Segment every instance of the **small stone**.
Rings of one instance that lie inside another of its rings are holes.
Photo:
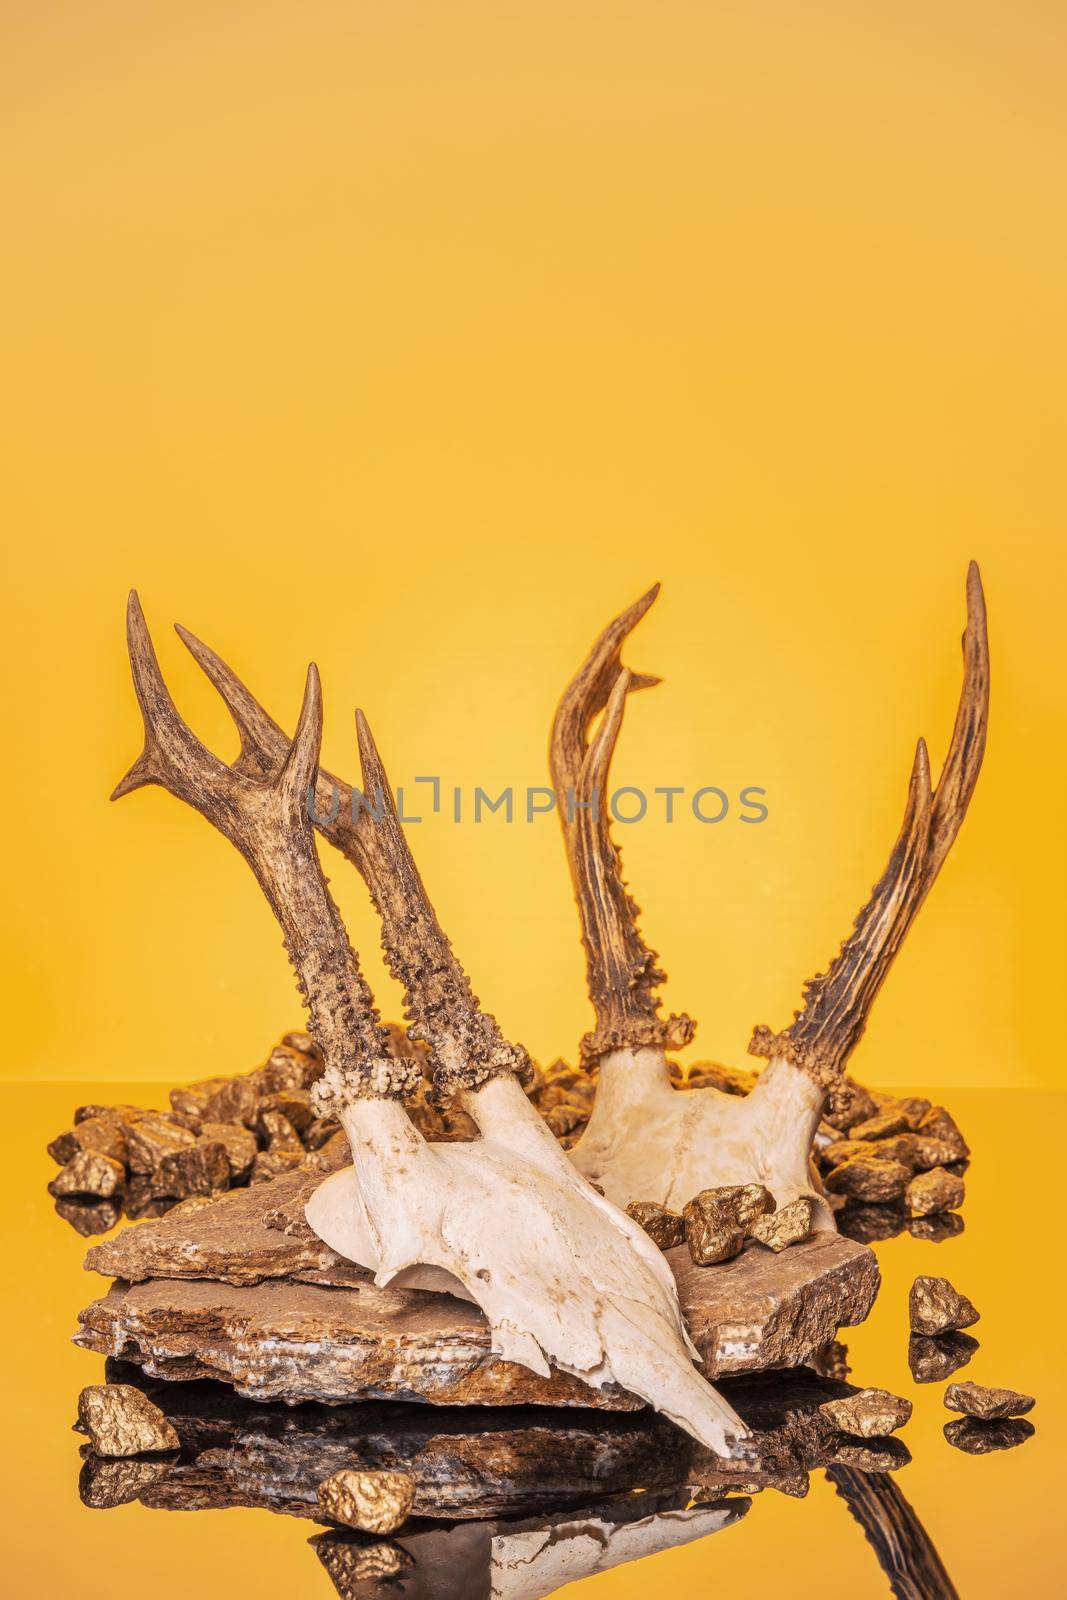
[[[167,1156],[195,1144],[197,1136],[159,1113],[142,1119],[129,1129],[127,1137],[129,1166],[132,1172],[150,1174],[155,1173]]]
[[[257,1126],[261,1134],[267,1141],[267,1148],[271,1151],[296,1153],[301,1156],[304,1152],[304,1146],[294,1126],[279,1110],[261,1110],[257,1115]]]
[[[74,1198],[61,1198],[56,1200],[55,1212],[83,1237],[91,1237],[108,1231],[117,1224],[122,1214],[122,1208],[117,1201],[110,1199],[87,1201]]]
[[[1034,1397],[1008,1389],[987,1387],[968,1381],[950,1384],[945,1390],[944,1403],[948,1409],[987,1420],[1017,1417],[1030,1411],[1036,1403]]]
[[[202,1114],[204,1120],[216,1122],[240,1122],[252,1127],[262,1093],[270,1092],[285,1085],[272,1083],[269,1088],[259,1089],[251,1081],[249,1077],[237,1077],[226,1080],[205,1102]]]
[[[250,1081],[257,1093],[261,1096],[288,1090],[305,1088],[322,1075],[322,1064],[283,1046],[274,1048],[267,1062],[250,1074]]]
[[[963,1233],[965,1227],[964,1218],[955,1212],[944,1212],[927,1217],[910,1218],[907,1223],[908,1231],[912,1237],[929,1242],[942,1243]]]
[[[907,1135],[910,1161],[915,1171],[925,1171],[937,1167],[944,1167],[962,1159],[953,1143],[917,1132]]]
[[[257,1126],[261,1126],[263,1116],[269,1112],[278,1112],[287,1120],[297,1133],[303,1135],[314,1119],[310,1091],[302,1088],[290,1088],[277,1091],[266,1096],[260,1103]]]
[[[905,1097],[896,1102],[895,1109],[905,1116],[909,1129],[917,1129],[923,1117],[931,1111],[932,1105],[928,1099],[920,1097]]]
[[[807,1363],[816,1373],[825,1378],[839,1382],[845,1382],[851,1370],[848,1360],[848,1350],[846,1344],[834,1338]]]
[[[692,1064],[687,1073],[681,1074],[679,1086],[683,1091],[711,1087],[721,1092],[737,1096],[744,1096],[750,1093],[758,1080],[759,1072],[746,1068],[740,1068],[713,1062],[698,1062]]]
[[[565,1098],[545,1112],[545,1120],[554,1135],[562,1137],[572,1133],[588,1121],[589,1111],[587,1107]]]
[[[912,1413],[912,1403],[906,1399],[879,1388],[867,1388],[843,1398],[831,1400],[821,1405],[818,1409],[840,1433],[865,1438],[880,1437],[894,1433],[908,1421]]]
[[[147,1217],[158,1217],[164,1215],[173,1202],[165,1198],[156,1197],[153,1191],[153,1180],[149,1174],[132,1174],[128,1179],[123,1204],[125,1215],[131,1220],[138,1220]]]
[[[825,1179],[829,1190],[846,1194],[850,1198],[879,1204],[894,1200],[902,1196],[911,1177],[910,1169],[898,1161],[880,1159],[874,1155],[857,1157],[847,1161],[832,1170]]]
[[[107,1459],[90,1453],[83,1466],[79,1481],[79,1495],[83,1504],[93,1509],[109,1509],[132,1502],[167,1474],[172,1466],[171,1462],[157,1458]]]
[[[74,1127],[51,1142],[47,1147],[48,1152],[58,1164],[65,1166],[80,1153],[105,1155],[124,1165],[127,1157],[126,1132],[118,1116],[105,1110],[76,1122]]]
[[[125,1185],[126,1173],[123,1163],[109,1156],[81,1150],[57,1175],[48,1185],[48,1191],[53,1197],[88,1196],[106,1199],[121,1193]]]
[[[693,1261],[699,1265],[709,1265],[730,1259],[740,1253],[745,1241],[745,1233],[732,1206],[720,1201],[721,1190],[705,1190],[682,1208],[686,1239]]]
[[[77,1107],[72,1120],[76,1126],[86,1121],[100,1117],[117,1121],[123,1124],[135,1122],[145,1115],[152,1114],[144,1109],[125,1103],[110,1105],[99,1103],[88,1103]]]
[[[943,1430],[946,1441],[955,1448],[973,1455],[981,1455],[1017,1447],[1033,1435],[1035,1426],[1024,1418],[989,1420],[966,1416],[946,1423]]]
[[[833,1127],[845,1131],[875,1115],[878,1109],[876,1101],[864,1087],[846,1076],[842,1081],[831,1090],[830,1103],[826,1113],[826,1119]]]
[[[910,1325],[912,1333],[934,1335],[971,1326],[979,1320],[979,1313],[968,1299],[957,1291],[946,1278],[918,1275],[912,1286],[909,1299]]]
[[[309,1128],[305,1136],[307,1150],[314,1151],[319,1149],[329,1141],[332,1137],[340,1132],[340,1125],[335,1119],[316,1119]]]
[[[330,1520],[370,1533],[386,1535],[395,1531],[409,1518],[414,1502],[414,1482],[406,1473],[342,1469],[319,1484],[317,1494],[320,1508]]]
[[[281,1044],[298,1053],[318,1060],[322,1059],[321,1051],[312,1036],[305,1031],[294,1031],[284,1035]]]
[[[977,1339],[963,1332],[950,1332],[939,1336],[910,1335],[907,1361],[915,1383],[940,1382],[968,1363],[980,1346]]]
[[[80,1394],[78,1402],[78,1418],[80,1426],[88,1435],[96,1454],[109,1457],[125,1457],[180,1448],[180,1440],[161,1410],[137,1388],[123,1384],[87,1386]]]
[[[222,1144],[225,1150],[230,1171],[231,1182],[239,1183],[245,1180],[249,1174],[257,1152],[257,1143],[253,1133],[241,1124],[205,1122],[201,1126],[202,1137]]]
[[[865,1142],[885,1139],[909,1130],[910,1126],[908,1117],[902,1109],[891,1108],[880,1111],[874,1116],[853,1126],[849,1131],[850,1140]]]
[[[266,1182],[282,1174],[294,1171],[301,1165],[302,1156],[292,1151],[259,1151],[254,1160],[249,1180],[250,1186]]]
[[[657,1203],[651,1202],[632,1202],[626,1208],[626,1214],[639,1224],[660,1249],[664,1250],[683,1244],[686,1237],[685,1219]]]
[[[885,1437],[863,1443],[842,1435],[831,1444],[829,1453],[835,1464],[852,1467],[863,1472],[883,1472],[894,1471],[909,1464],[912,1458],[907,1446],[900,1439]]]
[[[952,1149],[954,1160],[966,1159],[970,1154],[969,1147],[950,1113],[944,1107],[934,1107],[921,1118],[916,1131],[923,1137],[933,1139]]]
[[[215,1076],[173,1089],[169,1093],[170,1104],[175,1112],[198,1121],[203,1118],[208,1103],[214,1094],[225,1086],[231,1080],[222,1076]]]
[[[224,1192],[230,1185],[230,1165],[225,1145],[219,1141],[200,1137],[190,1146],[176,1151],[164,1157],[153,1179],[153,1194],[155,1198],[167,1197],[183,1199],[196,1196],[212,1196]]]
[[[962,1178],[939,1166],[913,1177],[905,1192],[905,1204],[911,1218],[919,1218],[957,1210],[963,1203],[965,1196],[965,1186]]]
[[[814,1214],[814,1201],[809,1196],[800,1196],[774,1212],[759,1216],[749,1229],[749,1236],[775,1252],[808,1238],[811,1232]]]

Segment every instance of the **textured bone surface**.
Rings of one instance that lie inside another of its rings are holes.
[[[998,1419],[1020,1416],[1030,1411],[1036,1403],[1034,1397],[1010,1389],[989,1387],[968,1381],[948,1385],[943,1396],[946,1408],[971,1416],[986,1419]]]
[[[321,1511],[332,1521],[373,1534],[388,1535],[400,1528],[410,1516],[414,1501],[414,1482],[408,1474],[390,1471],[372,1471],[343,1468],[323,1480],[318,1487],[317,1499]]]
[[[913,1334],[937,1335],[969,1327],[979,1320],[979,1313],[967,1297],[960,1293],[946,1278],[921,1275],[915,1279],[910,1291],[909,1302],[910,1327]]]
[[[123,1384],[90,1385],[81,1392],[78,1402],[78,1423],[88,1435],[95,1453],[106,1457],[127,1457],[179,1448],[178,1436],[160,1409],[137,1387]]]

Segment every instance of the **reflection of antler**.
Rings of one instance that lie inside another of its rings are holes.
[[[130,606],[130,655],[147,732],[145,752],[115,794],[155,781],[200,810],[249,859],[283,928],[326,1062],[315,1096],[342,1121],[355,1166],[326,1180],[308,1206],[309,1221],[335,1249],[375,1271],[380,1286],[428,1266],[481,1307],[491,1324],[494,1352],[548,1376],[549,1362],[596,1386],[617,1383],[658,1407],[712,1448],[727,1454],[745,1430],[737,1417],[694,1369],[669,1268],[642,1231],[578,1178],[521,1092],[514,1072],[526,1057],[503,1042],[481,1013],[435,920],[405,845],[369,728],[359,723],[364,776],[383,791],[381,853],[365,852],[374,867],[388,945],[438,1064],[438,1081],[462,1089],[485,1138],[469,1145],[428,1146],[399,1103],[421,1076],[417,1066],[390,1057],[371,998],[318,865],[306,803],[318,760],[322,712],[313,668],[297,738],[276,763],[243,732],[241,756],[231,769],[209,754],[184,726],[165,689],[136,598]],[[434,960],[421,958],[422,942],[437,931],[440,943]]]
[[[833,1466],[827,1469],[827,1476],[872,1545],[897,1600],[958,1600],[958,1595],[928,1534],[911,1506],[892,1479],[884,1473],[864,1473],[848,1467]]]
[[[565,693],[553,726],[551,757],[555,781],[574,790],[590,808],[564,813],[564,835],[581,918],[597,1029],[583,1040],[583,1057],[600,1068],[597,1096],[590,1122],[571,1154],[578,1167],[619,1204],[654,1199],[678,1207],[707,1185],[763,1182],[781,1203],[804,1194],[814,1199],[816,1225],[834,1225],[811,1174],[809,1152],[828,1089],[838,1082],[888,968],[956,836],[977,778],[984,748],[988,698],[988,659],[984,605],[977,566],[968,573],[964,686],[950,750],[936,793],[931,792],[925,744],[918,745],[905,822],[886,873],[829,973],[807,985],[805,1009],[781,1036],[757,1028],[750,1049],[772,1059],[749,1097],[724,1097],[711,1087],[678,1094],[671,1086],[664,1046],[692,1033],[688,1019],[659,1019],[655,989],[662,976],[637,931],[635,908],[622,886],[618,854],[610,838],[605,785],[628,689],[656,681],[631,678],[620,665],[621,644],[656,596],[653,590],[608,626]],[[592,718],[606,705],[602,723],[591,743],[586,743]],[[598,950],[605,939],[612,958],[602,963]]]

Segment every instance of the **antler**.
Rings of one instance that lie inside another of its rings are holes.
[[[410,1035],[429,1045],[436,1087],[443,1094],[475,1087],[494,1075],[512,1071],[525,1080],[531,1071],[527,1050],[506,1040],[494,1016],[484,1011],[435,914],[399,822],[386,773],[365,716],[358,710],[356,716],[363,784],[362,795],[328,772],[318,773],[313,820],[324,836],[350,860],[366,881],[382,925],[383,945],[390,970],[403,987]],[[178,625],[178,633],[228,707],[242,740],[237,766],[264,774],[276,774],[288,758],[291,740],[221,658],[186,629]]]
[[[164,683],[136,591],[132,591],[127,609],[127,636],[133,680],[145,727],[144,751],[112,793],[115,800],[144,785],[156,784],[193,807],[239,850],[253,870],[282,929],[285,945],[327,1065],[320,1094],[403,1097],[420,1079],[417,1064],[392,1058],[375,1005],[319,866],[307,813],[307,797],[316,772],[322,729],[321,694],[316,666],[310,665],[297,733],[283,761],[269,777],[246,760],[227,767],[198,740],[182,719]]]
[[[621,665],[622,644],[659,595],[658,583],[605,628],[560,701],[552,726],[549,759],[568,861],[581,919],[589,992],[596,1015],[596,1028],[581,1039],[582,1065],[593,1066],[609,1051],[654,1046],[681,1048],[691,1040],[696,1024],[685,1014],[662,1017],[657,989],[666,977],[638,928],[639,909],[623,881],[620,851],[610,833],[607,788],[608,774],[629,692],[658,684],[658,677],[627,672]],[[605,715],[595,737],[590,741],[591,724],[602,709]]]
[[[853,931],[826,972],[806,982],[803,1005],[788,1028],[777,1035],[765,1026],[756,1027],[748,1048],[753,1055],[786,1058],[828,1088],[839,1081],[846,1062],[864,1030],[871,1005],[962,824],[983,760],[988,719],[989,661],[984,597],[978,565],[971,561],[967,581],[967,625],[963,636],[964,680],[949,751],[936,790],[932,791],[926,745],[920,738],[913,766],[904,821],[886,870],[856,920]]]

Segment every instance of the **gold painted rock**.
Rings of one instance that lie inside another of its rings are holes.
[[[826,1185],[829,1190],[863,1202],[882,1204],[897,1199],[902,1196],[911,1178],[910,1168],[899,1161],[883,1159],[873,1152],[846,1161],[832,1170],[827,1176]]]
[[[749,1236],[773,1251],[778,1252],[807,1238],[811,1234],[814,1211],[814,1200],[807,1196],[800,1196],[780,1209],[757,1217],[749,1229]]]
[[[369,1533],[387,1535],[396,1531],[410,1516],[414,1501],[414,1486],[411,1478],[405,1473],[387,1471],[366,1471],[342,1468],[318,1486],[318,1502],[323,1514],[332,1521]]]
[[[987,1420],[1017,1417],[1032,1410],[1036,1402],[1034,1397],[1008,1389],[988,1387],[968,1381],[950,1384],[945,1390],[944,1403],[948,1409]]]
[[[820,1407],[821,1412],[842,1433],[863,1438],[879,1437],[892,1434],[909,1420],[912,1412],[912,1402],[879,1388],[867,1388],[842,1399],[829,1400]]]
[[[948,1280],[940,1277],[918,1276],[912,1286],[909,1299],[910,1327],[914,1334],[935,1335],[968,1327],[977,1322],[980,1314],[966,1296],[960,1294]]]
[[[687,1238],[684,1218],[656,1202],[643,1202],[631,1202],[626,1208],[626,1214],[639,1224],[659,1248],[663,1250],[683,1244]]]
[[[152,1191],[154,1197],[184,1199],[217,1195],[228,1189],[230,1181],[230,1164],[226,1148],[222,1142],[201,1137],[185,1148],[174,1151],[163,1158],[153,1178]]]
[[[125,1384],[90,1385],[81,1392],[78,1402],[78,1420],[82,1430],[86,1432],[96,1454],[107,1457],[125,1457],[178,1449],[180,1444],[177,1434],[162,1412],[140,1389]]]
[[[963,1203],[965,1196],[965,1186],[962,1178],[942,1167],[936,1167],[913,1178],[905,1190],[905,1203],[910,1217],[919,1218],[957,1210]]]
[[[75,1196],[88,1196],[98,1199],[105,1199],[121,1194],[125,1184],[126,1172],[122,1162],[109,1156],[89,1151],[80,1151],[57,1175],[48,1185],[48,1192],[57,1199]]]

